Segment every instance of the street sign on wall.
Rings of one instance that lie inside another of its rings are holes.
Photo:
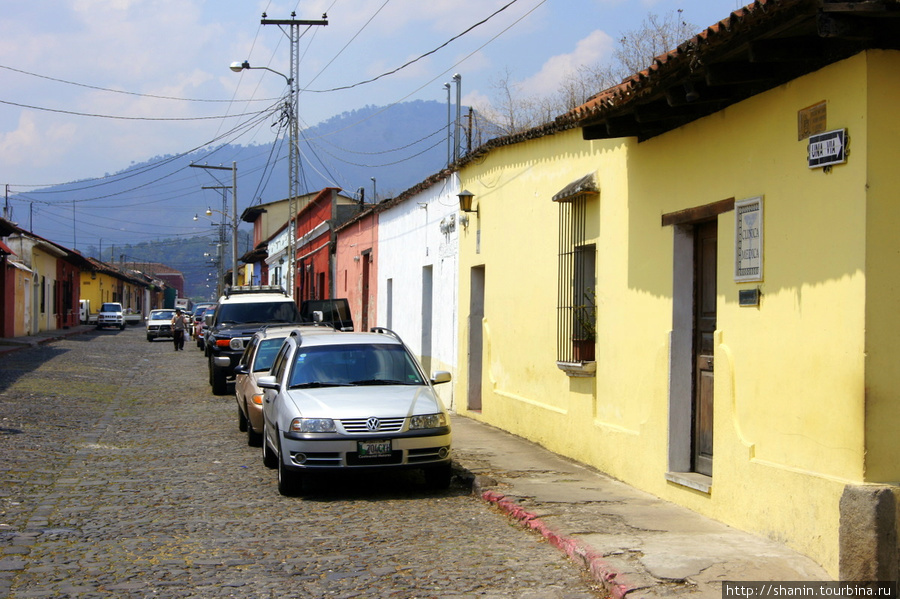
[[[809,168],[814,168],[823,167],[836,164],[841,164],[846,162],[846,129],[840,129],[809,136],[808,147],[808,164]]]

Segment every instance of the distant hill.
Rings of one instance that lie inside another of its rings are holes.
[[[104,178],[73,183],[10,197],[15,222],[39,235],[106,261],[133,260],[163,263],[186,272],[187,289],[198,292],[205,283],[207,267],[203,253],[216,254],[211,244],[218,229],[211,226],[209,234],[195,239],[197,223],[191,222],[194,213],[202,217],[207,206],[220,211],[223,197],[220,190],[202,190],[202,186],[231,185],[231,173],[189,167],[190,163],[229,166],[236,161],[238,174],[238,213],[255,204],[285,199],[288,192],[288,141],[281,139],[269,144],[213,146],[186,154],[153,157]],[[335,116],[312,127],[301,128],[301,193],[317,191],[328,186],[341,187],[347,195],[356,197],[361,188],[367,202],[396,195],[444,168],[447,161],[447,105],[436,101],[414,101],[385,107],[369,106]],[[227,211],[231,211],[231,199],[228,195]],[[212,221],[221,222],[221,217],[214,214]],[[202,271],[203,282],[194,280]]]

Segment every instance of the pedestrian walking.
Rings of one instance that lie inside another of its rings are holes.
[[[174,350],[176,351],[184,349],[184,341],[185,331],[188,325],[188,321],[180,309],[176,309],[171,324],[173,332]]]

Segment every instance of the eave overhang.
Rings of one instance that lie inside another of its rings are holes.
[[[651,66],[593,97],[589,101],[558,119],[579,124],[585,140],[630,137],[643,141],[680,127],[756,95],[868,49],[900,49],[900,0],[867,0],[859,2],[841,2],[830,0],[757,0],[654,60]]]

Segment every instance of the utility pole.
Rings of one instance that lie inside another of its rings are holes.
[[[237,251],[238,253],[237,242],[238,235],[237,226],[237,171],[236,162],[233,162],[231,167],[193,164],[189,164],[190,167],[200,168],[212,170],[232,170],[232,273],[231,282],[232,286],[237,286]],[[223,221],[228,215],[223,212]]]
[[[287,278],[291,296],[297,301],[295,280],[296,262],[295,242],[296,238],[296,215],[299,209],[296,203],[299,197],[299,120],[298,116],[299,76],[299,49],[300,27],[328,26],[327,15],[323,14],[321,20],[296,20],[296,12],[291,12],[291,19],[282,20],[276,19],[267,19],[263,12],[261,25],[277,25],[288,36],[290,44],[290,76],[288,80],[290,86],[288,106],[289,130],[289,183],[288,198],[289,218],[287,230],[288,238],[288,269]]]
[[[226,227],[225,218],[227,214],[227,191],[231,186],[202,186],[201,189],[216,189],[221,191],[222,197],[222,208],[221,213],[223,216],[223,222],[217,225],[213,222],[213,226],[218,226],[218,240],[216,244],[217,282],[216,298],[223,296],[225,255],[224,257],[226,240],[225,227]],[[206,212],[209,214],[211,209]]]

